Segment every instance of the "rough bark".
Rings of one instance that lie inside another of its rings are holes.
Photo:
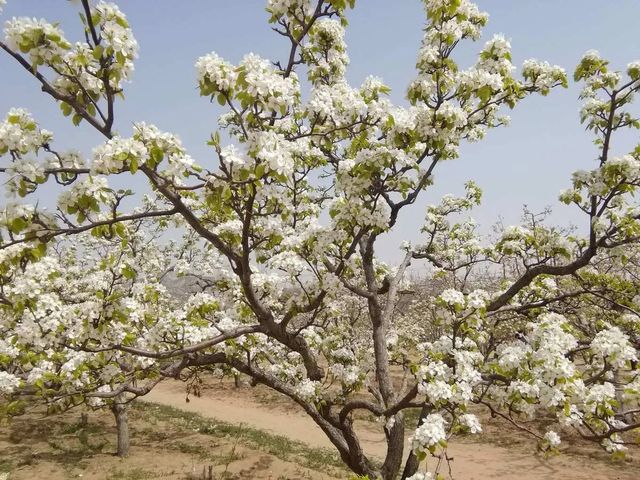
[[[117,435],[117,446],[116,455],[119,457],[128,457],[130,445],[128,422],[128,405],[123,403],[114,403],[111,408],[112,412],[114,415],[116,423]]]

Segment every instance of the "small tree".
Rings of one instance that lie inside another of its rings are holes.
[[[478,39],[488,17],[467,0],[425,0],[427,23],[417,62],[418,75],[406,91],[411,107],[393,106],[386,96],[390,89],[374,77],[355,89],[346,82],[345,12],[354,0],[269,0],[267,8],[273,28],[290,43],[286,61],[272,63],[251,53],[235,66],[212,53],[197,60],[199,92],[227,109],[219,121],[233,143],[225,145],[216,130],[209,141],[219,165],[197,165],[174,136],[145,123],[135,124],[130,138],[114,132],[115,106],[131,73],[137,45],[125,17],[114,4],[83,2],[84,39],[72,45],[57,25],[22,19],[9,20],[2,48],[32,75],[76,125],[85,121],[106,137],[96,148],[87,168],[76,155],[55,154],[44,162],[32,158],[34,154],[51,151],[51,137],[21,110],[12,110],[0,130],[0,152],[8,156],[9,166],[3,167],[10,193],[26,196],[54,178],[63,185],[57,216],[25,203],[8,203],[3,214],[2,268],[38,260],[54,237],[91,231],[104,236],[130,220],[171,218],[196,239],[190,260],[176,262],[176,270],[199,278],[205,290],[189,297],[180,316],[147,315],[136,335],[110,340],[90,331],[82,348],[88,352],[111,350],[154,360],[161,375],[215,368],[240,372],[294,400],[318,424],[354,473],[375,478],[426,478],[416,471],[427,454],[441,455],[450,437],[459,432],[479,433],[482,426],[469,407],[480,404],[540,438],[542,448],[556,448],[560,438],[554,430],[542,434],[520,422],[548,413],[612,450],[624,447],[624,433],[637,428],[640,385],[637,374],[637,297],[593,288],[588,265],[612,263],[615,278],[631,274],[619,261],[640,236],[640,214],[632,196],[640,184],[640,148],[622,157],[611,157],[611,141],[619,130],[639,125],[629,106],[640,86],[640,63],[630,63],[625,73],[612,72],[596,52],[588,52],[577,67],[574,79],[584,82],[582,120],[595,135],[600,160],[593,170],[576,172],[560,200],[583,211],[589,225],[586,238],[537,224],[506,229],[495,245],[483,246],[470,223],[449,220],[480,202],[480,189],[469,183],[465,198],[445,197],[440,205],[428,207],[422,245],[403,245],[404,260],[394,268],[377,259],[377,241],[396,226],[402,212],[417,202],[439,163],[457,158],[461,143],[480,140],[488,130],[506,124],[503,107],[513,108],[527,96],[568,84],[563,68],[526,60],[520,78],[514,77],[509,42],[498,35],[482,46],[476,64],[462,71],[453,56],[465,41]],[[408,313],[396,309],[408,266],[421,260],[449,274],[450,284],[430,308],[438,315],[414,318],[420,334],[405,335],[397,328]],[[156,196],[150,207],[124,214],[122,196],[107,186],[108,177],[126,173],[145,178]],[[360,410],[381,417],[388,450],[380,466],[361,448],[353,417]],[[501,265],[503,282],[486,290],[463,290],[483,264]],[[421,408],[421,420],[411,438],[412,452],[404,466],[405,411],[409,408]],[[593,317],[613,302],[623,307],[618,316]],[[309,99],[303,99],[297,68],[310,85]],[[569,297],[580,298],[580,311],[569,311]]]
[[[116,238],[106,239],[103,231],[97,238],[87,233],[74,236],[72,243],[62,240],[50,245],[49,254],[36,262],[9,266],[3,271],[2,306],[0,313],[0,363],[3,367],[5,384],[3,390],[5,415],[13,416],[23,413],[26,404],[37,402],[46,405],[49,412],[57,412],[84,405],[94,408],[107,408],[114,414],[117,430],[117,456],[127,456],[129,449],[127,407],[134,399],[149,392],[163,377],[154,362],[109,348],[88,348],[98,344],[107,345],[138,336],[147,316],[157,317],[170,314],[175,302],[161,282],[169,270],[172,244],[160,249],[149,235],[149,228],[143,233],[139,220],[135,225],[120,223],[112,230]]]

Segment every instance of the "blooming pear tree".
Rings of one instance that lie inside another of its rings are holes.
[[[3,383],[0,391],[3,397],[4,413],[9,416],[21,414],[25,406],[39,402],[54,412],[84,404],[92,408],[109,408],[114,414],[118,431],[117,454],[126,456],[129,448],[127,417],[127,406],[135,398],[145,394],[165,376],[172,375],[153,360],[98,346],[124,342],[139,335],[140,329],[144,329],[145,318],[175,315],[179,304],[161,282],[172,269],[171,264],[176,258],[173,253],[184,253],[173,242],[161,248],[149,236],[153,229],[142,229],[142,221],[135,224],[119,223],[114,229],[114,239],[95,232],[75,235],[71,242],[62,240],[50,245],[48,254],[38,261],[7,268],[3,271],[2,302],[0,309],[0,345]]]
[[[3,288],[10,293],[30,269],[49,268],[56,238],[71,242],[88,232],[105,242],[136,221],[152,229],[169,221],[188,238],[183,254],[139,259],[191,278],[196,288],[176,307],[155,277],[148,287],[158,295],[149,302],[145,280],[126,283],[129,289],[97,323],[85,321],[71,351],[84,355],[96,376],[111,359],[125,359],[142,378],[191,377],[201,371],[242,373],[292,399],[321,427],[350,470],[370,478],[433,478],[446,456],[447,442],[458,433],[482,433],[477,407],[483,407],[537,437],[543,449],[557,449],[564,427],[617,451],[633,440],[625,436],[639,427],[637,253],[640,230],[640,210],[632,195],[640,184],[640,147],[620,157],[612,154],[612,141],[620,131],[639,127],[631,102],[640,85],[640,63],[631,63],[625,72],[612,71],[596,52],[587,53],[576,69],[575,80],[584,83],[582,121],[594,134],[600,159],[593,170],[576,172],[560,200],[577,208],[589,222],[586,237],[535,222],[505,229],[493,244],[481,240],[472,221],[453,221],[480,202],[480,188],[469,182],[465,197],[446,196],[441,203],[427,208],[421,244],[402,244],[403,261],[392,267],[379,259],[379,242],[419,200],[440,163],[457,159],[462,143],[480,141],[489,130],[509,123],[504,112],[532,94],[546,95],[569,82],[563,68],[528,59],[516,76],[508,40],[498,35],[481,46],[475,65],[462,70],[455,61],[458,50],[479,39],[489,17],[468,0],[425,0],[426,24],[406,107],[391,104],[387,85],[372,76],[355,88],[347,83],[346,14],[354,0],[268,0],[269,21],[289,45],[284,61],[271,61],[249,53],[236,66],[212,52],[196,60],[199,93],[225,108],[217,129],[208,141],[216,162],[195,162],[176,136],[141,121],[128,133],[115,131],[117,103],[132,73],[137,44],[124,14],[113,3],[81,1],[83,38],[72,44],[58,25],[27,19],[9,20],[0,47],[16,60],[75,124],[86,123],[105,137],[89,157],[54,149],[53,136],[22,109],[11,110],[0,127],[1,170],[11,200],[0,215]],[[429,299],[405,304],[406,271],[413,262],[436,268],[433,286],[447,286]],[[388,450],[380,463],[363,450],[354,421],[363,412],[380,418]],[[113,177],[129,174],[146,179],[154,197],[131,211],[125,210],[137,194],[108,186]],[[57,206],[49,210],[37,206],[38,190],[43,184],[60,186]],[[2,371],[0,387],[7,392],[23,381],[14,371]],[[540,431],[535,422],[550,413],[559,420],[557,430]],[[99,291],[87,284],[78,291],[87,302],[100,302]],[[137,393],[126,371],[115,374],[124,392]],[[404,414],[408,408],[420,408],[419,425],[407,425]],[[76,319],[58,316],[61,332],[73,331]],[[409,436],[411,452],[405,456],[404,437]],[[17,307],[6,297],[8,316]],[[431,472],[417,473],[425,459]],[[302,95],[301,82],[309,85],[309,95]]]

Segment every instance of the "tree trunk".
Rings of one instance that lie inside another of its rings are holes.
[[[414,475],[418,470],[420,462],[416,455],[415,455],[413,451],[410,451],[402,475],[401,479],[404,480]],[[420,426],[428,414],[430,409],[426,406],[428,405],[423,405],[418,420],[416,427]]]
[[[615,396],[618,403],[619,412],[624,413],[627,406],[624,397],[624,392],[625,384],[618,370],[616,370],[614,374],[613,382],[615,386]],[[627,414],[628,415],[622,415],[621,420],[627,423],[632,423],[632,416]]]
[[[117,448],[116,455],[119,457],[128,457],[130,444],[129,437],[127,404],[119,403],[114,403],[111,408],[116,421],[117,437]]]
[[[414,475],[417,471],[419,467],[419,461],[416,455],[411,450],[405,464],[405,468],[404,468],[401,479],[404,480]]]
[[[387,448],[387,452],[384,463],[381,470],[381,474],[384,479],[392,480],[396,479],[402,465],[402,460],[404,448],[405,431],[404,424],[404,416],[401,411],[394,416],[395,421],[393,426],[386,431]]]

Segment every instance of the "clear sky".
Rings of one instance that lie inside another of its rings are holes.
[[[212,51],[235,63],[246,53],[254,52],[274,60],[283,60],[288,47],[283,39],[269,29],[264,0],[122,0],[117,2],[129,18],[141,48],[132,84],[126,88],[126,102],[117,104],[116,129],[129,136],[133,121],[146,121],[179,135],[195,159],[203,166],[215,161],[205,143],[215,126],[219,110],[197,95],[194,64],[197,57]],[[464,181],[473,179],[485,190],[483,205],[473,215],[486,229],[502,215],[506,223],[517,223],[524,203],[535,211],[552,205],[556,224],[584,226],[584,220],[574,209],[558,206],[557,197],[559,190],[568,186],[572,170],[593,167],[596,151],[578,119],[578,89],[572,84],[568,90],[555,91],[548,97],[528,98],[511,113],[512,126],[491,132],[484,141],[464,148],[460,159],[440,166],[436,173],[436,184],[401,221],[398,231],[385,242],[388,256],[396,257],[392,252],[401,239],[416,239],[425,204],[437,202],[442,193],[461,193]],[[620,70],[630,61],[640,59],[640,0],[477,0],[480,7],[491,15],[481,42],[500,32],[512,41],[514,63],[519,66],[526,58],[536,58],[564,66],[570,74],[580,57],[587,49],[597,49]],[[415,72],[414,65],[425,19],[420,0],[357,0],[356,9],[350,12],[347,39],[351,63],[347,79],[358,85],[369,73],[383,78],[392,88],[392,101],[405,104],[404,91]],[[88,153],[101,139],[86,123],[75,129],[52,101],[39,91],[38,85],[4,51],[0,54],[0,115],[14,105],[28,108],[44,128],[54,131],[58,149],[74,148]],[[60,22],[69,40],[80,39],[81,29],[77,14],[80,2],[60,0],[9,0],[0,18],[3,22],[13,16],[34,16]],[[470,65],[481,44],[464,43],[457,57],[462,65]],[[626,141],[618,146],[621,152],[630,144]]]

